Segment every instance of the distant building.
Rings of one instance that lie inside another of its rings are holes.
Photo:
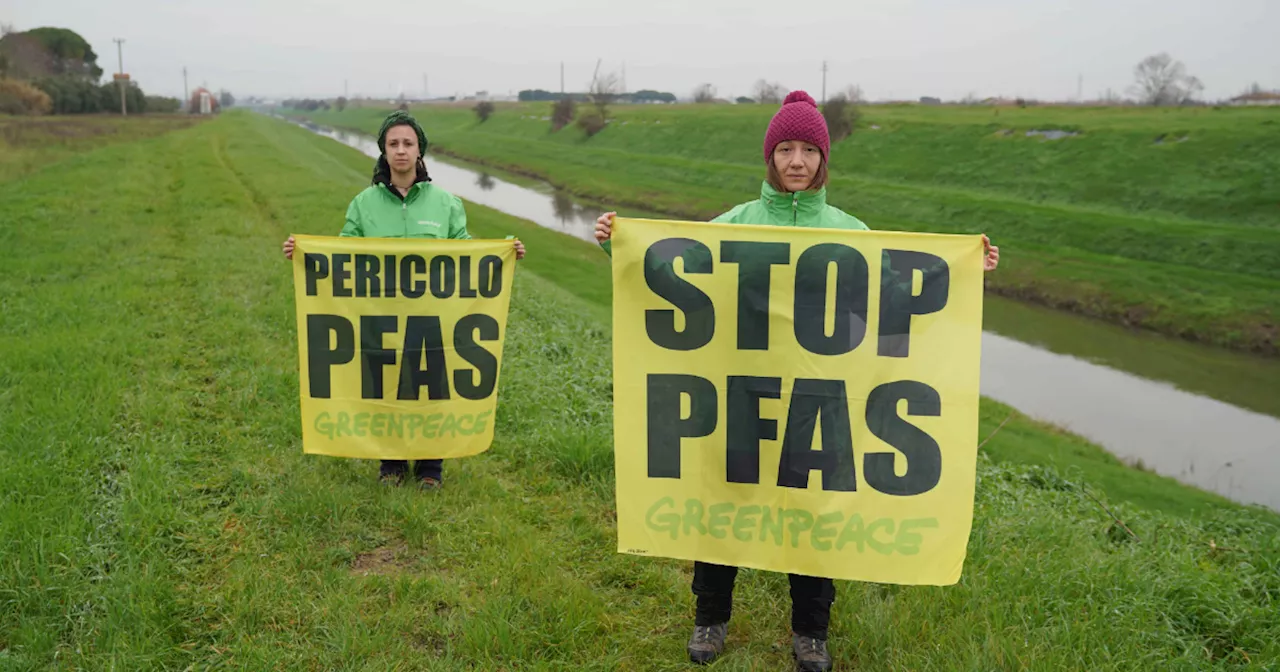
[[[199,87],[193,91],[188,103],[187,112],[194,114],[208,115],[218,113],[220,105],[217,96],[203,87]]]
[[[1246,94],[1231,99],[1230,104],[1240,106],[1275,106],[1280,105],[1280,91],[1271,91]]]
[[[920,104],[931,105],[939,105],[943,102],[939,98],[927,96],[924,96],[919,99]]]

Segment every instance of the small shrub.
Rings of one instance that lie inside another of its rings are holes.
[[[46,115],[52,110],[52,99],[47,93],[23,81],[5,78],[0,80],[0,114],[25,115]]]
[[[553,103],[551,118],[552,132],[557,132],[574,121],[576,113],[576,105],[572,98],[566,97]]]
[[[857,107],[842,94],[836,94],[823,107],[822,112],[828,126],[832,143],[838,142],[849,136],[854,130],[861,116]]]
[[[488,120],[495,110],[495,107],[493,103],[488,101],[480,101],[473,109],[473,110],[481,124]]]
[[[592,137],[601,131],[606,127],[607,123],[606,119],[598,113],[594,111],[578,118],[577,124],[585,133],[588,138]]]

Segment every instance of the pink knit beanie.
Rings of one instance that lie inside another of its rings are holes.
[[[830,142],[828,127],[813,98],[801,89],[790,93],[785,99],[782,106],[770,122],[764,141],[764,154],[766,162],[770,161],[775,147],[782,142],[795,140],[809,142],[819,148],[825,162],[829,156]]]

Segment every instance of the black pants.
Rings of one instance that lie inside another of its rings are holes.
[[[415,464],[416,477],[420,479],[429,477],[441,482],[442,478],[443,459],[431,459],[429,460],[418,460]],[[408,461],[402,460],[382,460],[380,471],[381,475],[396,474],[406,474],[409,467]]]
[[[831,607],[835,598],[835,587],[832,579],[790,574],[790,593],[792,601],[792,630],[797,634],[826,641]],[[738,568],[695,561],[692,591],[697,599],[695,625],[705,626],[728,622],[731,614],[733,590]]]

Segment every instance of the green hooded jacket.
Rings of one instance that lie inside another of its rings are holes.
[[[869,230],[868,226],[858,219],[826,203],[826,188],[813,192],[782,193],[775,190],[766,180],[762,185],[761,198],[741,204],[711,220],[712,223],[724,223],[846,229],[855,230]],[[611,241],[605,241],[602,246],[611,257]]]
[[[368,187],[354,197],[348,208],[345,224],[340,235],[344,237],[389,238],[432,238],[471,239],[466,227],[466,216],[461,199],[425,180],[414,183],[403,200],[387,183],[379,183]]]
[[[766,181],[762,186],[760,198],[737,206],[710,221],[717,223],[751,224],[860,230],[870,229],[863,222],[826,202],[826,189],[789,193],[778,192]]]

